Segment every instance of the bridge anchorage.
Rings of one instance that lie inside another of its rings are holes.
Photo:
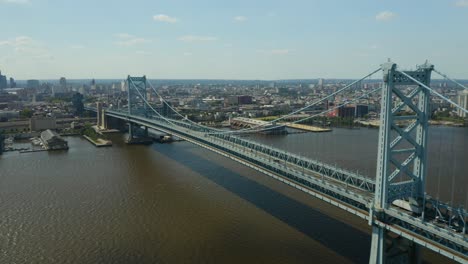
[[[369,263],[417,263],[421,262],[420,251],[422,247],[426,248],[460,263],[468,263],[467,212],[464,208],[457,208],[426,195],[425,186],[427,175],[427,153],[429,105],[431,96],[436,96],[468,114],[468,110],[453,102],[430,87],[431,73],[435,72],[450,80],[447,76],[436,70],[433,65],[425,63],[413,71],[400,71],[395,63],[389,62],[359,80],[355,81],[333,93],[275,120],[235,131],[220,130],[204,126],[192,121],[180,113],[161,97],[158,92],[145,77],[128,77],[128,105],[105,109],[105,116],[124,120],[129,123],[129,141],[136,140],[135,130],[151,128],[187,141],[217,153],[265,174],[368,221],[372,228],[372,239]],[[280,121],[323,102],[333,96],[351,88],[356,84],[383,70],[383,85],[353,100],[291,123],[297,123],[329,112],[348,103],[352,103],[374,92],[381,90],[381,113],[378,148],[377,167],[375,180],[353,172],[303,156],[247,139],[239,135],[252,132],[278,129],[281,125]],[[160,98],[160,104],[150,103],[147,97],[147,93],[153,93]],[[401,115],[402,109],[411,114]],[[460,87],[468,89],[459,83],[454,81]],[[88,110],[97,111],[92,107],[87,107]]]

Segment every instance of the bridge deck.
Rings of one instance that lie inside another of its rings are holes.
[[[368,214],[373,196],[373,181],[358,175],[351,174],[346,171],[324,164],[318,164],[305,158],[243,139],[228,135],[210,134],[208,129],[194,128],[192,124],[179,120],[169,120],[154,116],[150,118],[134,115],[130,116],[126,113],[117,111],[106,111],[107,115],[126,120],[130,122],[172,134],[234,160],[314,196],[387,229],[459,262],[463,263],[467,261],[468,247],[468,240],[466,235],[457,233],[447,228],[441,228],[427,221],[422,221],[421,218],[412,216],[407,212],[394,208],[384,210],[389,219],[385,223]]]

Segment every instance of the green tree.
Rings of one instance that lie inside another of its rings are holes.
[[[31,118],[33,115],[33,110],[32,110],[28,108],[24,108],[24,109],[20,111],[20,116],[24,118]]]

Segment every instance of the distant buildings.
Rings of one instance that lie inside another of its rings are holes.
[[[68,145],[67,141],[60,137],[57,133],[49,129],[44,131],[41,134],[41,140],[43,144],[44,147],[48,150],[53,150],[68,149]]]
[[[33,131],[41,131],[49,129],[56,129],[56,121],[55,117],[45,117],[35,116],[30,119],[30,130]]]
[[[35,88],[39,88],[40,84],[39,80],[27,80],[27,88],[31,89]]]
[[[5,89],[9,86],[8,85],[7,81],[6,76],[1,74],[1,70],[0,73],[0,90]]]
[[[239,105],[252,104],[253,98],[252,100],[252,96],[244,95],[240,95],[242,96],[230,96],[226,98],[225,103],[229,105]]]
[[[458,104],[465,109],[468,109],[468,90],[462,90],[458,95]],[[465,118],[467,117],[467,114],[461,110],[459,109],[457,109],[457,112],[458,116]]]

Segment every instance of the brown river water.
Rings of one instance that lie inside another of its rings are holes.
[[[370,227],[362,220],[242,165],[186,142],[145,146],[128,146],[123,143],[123,134],[113,134],[114,147],[96,148],[80,137],[67,137],[70,147],[68,151],[28,153],[6,153],[0,157],[0,263],[368,263],[370,240]],[[377,136],[377,130],[357,130],[335,129],[332,133],[318,134],[299,134],[282,137],[258,137],[257,139],[286,148],[296,149],[303,154],[319,157],[323,160],[343,163],[349,168],[371,173],[375,166],[372,161],[376,152],[370,144],[357,148],[346,144],[351,141],[355,144]],[[431,136],[443,140],[447,134],[455,137],[454,144],[440,144],[451,150],[441,155],[431,154],[435,163],[444,165],[441,171],[451,169],[457,176],[443,176],[455,180],[455,185],[450,181],[442,188],[434,186],[441,174],[432,172],[427,188],[450,200],[451,192],[440,192],[454,185],[462,190],[453,200],[464,202],[467,188],[467,129],[451,128],[434,128]],[[449,263],[447,259],[424,250],[426,263]],[[323,144],[327,138],[336,143]],[[456,157],[455,167],[449,157]],[[316,150],[307,152],[313,144]]]

